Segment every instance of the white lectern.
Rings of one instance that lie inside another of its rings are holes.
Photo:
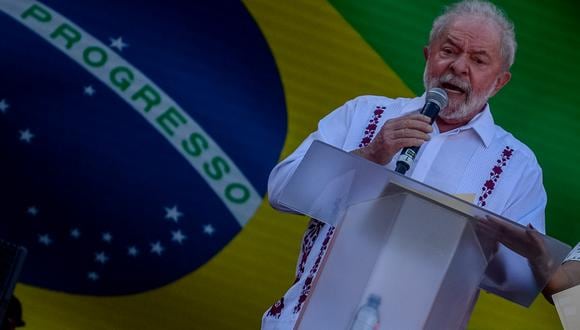
[[[493,284],[497,266],[492,270],[487,267],[494,255],[484,247],[499,240],[495,237],[486,237],[476,229],[479,217],[492,216],[513,232],[525,230],[522,226],[440,191],[319,141],[315,140],[279,198],[282,204],[298,212],[337,227],[334,237],[297,325],[297,329],[350,329],[358,312],[370,297],[379,297],[378,312],[381,329],[457,329],[465,322],[480,287],[525,306],[529,306],[546,283],[547,275],[536,276],[529,267],[527,259],[509,250],[512,255],[509,265],[500,265],[500,272],[509,272],[512,267],[529,270],[529,281],[512,286],[508,283]],[[568,252],[571,247],[543,235],[544,244],[552,259],[550,274]]]

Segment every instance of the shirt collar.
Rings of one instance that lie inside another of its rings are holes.
[[[495,125],[490,109],[489,104],[486,104],[485,109],[478,114],[469,122],[465,125],[458,128],[460,131],[472,128],[477,134],[480,138],[484,144],[486,148],[490,145],[495,134]]]

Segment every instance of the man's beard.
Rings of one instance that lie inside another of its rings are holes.
[[[464,81],[451,73],[447,73],[440,77],[427,77],[427,67],[426,65],[423,77],[424,83],[426,90],[436,87],[443,88],[444,84],[450,84],[460,88],[464,93],[465,97],[465,101],[457,101],[450,98],[448,106],[440,111],[438,116],[446,122],[453,123],[461,122],[463,120],[469,120],[479,113],[492,95],[496,84],[492,84],[489,89],[484,91],[481,93],[474,93],[469,82]]]

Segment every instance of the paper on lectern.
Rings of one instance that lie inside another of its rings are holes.
[[[580,329],[580,285],[576,286],[560,292],[552,296],[556,308],[564,329],[567,330]]]

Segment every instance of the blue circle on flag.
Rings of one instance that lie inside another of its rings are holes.
[[[262,197],[266,194],[267,175],[277,162],[286,134],[286,109],[281,81],[270,49],[258,26],[241,2],[146,1],[142,2],[90,0],[79,2],[46,0],[20,22],[7,15],[0,15],[0,30],[11,32],[3,34],[0,86],[1,209],[0,238],[26,246],[29,251],[20,279],[23,283],[54,290],[87,295],[119,295],[143,292],[168,284],[196,270],[214,256],[243,229],[220,198],[180,152],[144,118],[142,112],[123,100],[117,93],[54,44],[64,45],[75,34],[55,32],[59,15],[83,31],[80,38],[94,37],[142,73],[164,92],[217,143]],[[34,28],[46,29],[54,35],[50,43],[35,32]],[[87,46],[79,42],[70,49]]]

